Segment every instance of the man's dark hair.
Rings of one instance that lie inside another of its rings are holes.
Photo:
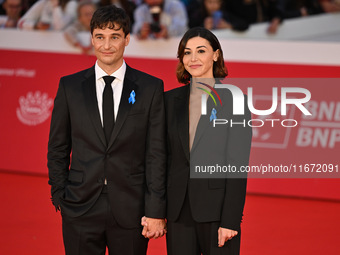
[[[103,29],[107,28],[116,30],[116,31],[122,28],[123,31],[126,37],[130,32],[130,19],[123,9],[117,7],[113,5],[109,5],[109,6],[100,7],[95,11],[91,20],[90,27],[91,25],[91,34],[93,34],[94,29],[99,28],[99,29]]]

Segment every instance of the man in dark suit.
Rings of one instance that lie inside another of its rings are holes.
[[[124,49],[128,45],[130,37],[130,25],[129,18],[122,9],[111,5],[99,9],[94,13],[91,23],[92,42],[97,59],[95,66],[77,73],[61,78],[53,109],[48,149],[49,183],[51,187],[52,201],[57,210],[61,210],[63,226],[63,235],[66,254],[92,254],[104,254],[107,246],[111,254],[122,254],[127,255],[146,254],[148,240],[142,236],[141,217],[146,216],[148,238],[164,235],[166,206],[165,197],[166,165],[165,124],[163,93],[163,81],[127,66],[123,58]]]

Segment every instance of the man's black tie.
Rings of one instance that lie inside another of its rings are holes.
[[[105,87],[103,93],[103,105],[102,103],[103,111],[103,126],[107,143],[109,142],[114,126],[115,121],[114,118],[114,109],[113,92],[112,87],[111,85],[115,78],[116,77],[110,76],[103,76],[103,78],[105,82]]]

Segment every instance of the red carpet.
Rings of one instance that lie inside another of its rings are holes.
[[[247,197],[243,227],[241,254],[246,255],[315,255],[319,254],[328,255],[340,255],[340,202],[332,202],[248,195]],[[0,254],[9,255],[57,255],[64,254],[62,240],[60,215],[56,213],[50,203],[49,188],[46,177],[41,177],[0,173],[0,187],[1,201],[0,220]],[[165,238],[157,240],[151,240],[148,255],[165,255]]]

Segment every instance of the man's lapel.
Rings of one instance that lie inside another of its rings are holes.
[[[85,79],[83,83],[83,92],[86,104],[87,109],[91,120],[100,139],[104,146],[106,146],[106,141],[105,136],[102,125],[99,112],[96,91],[95,71],[94,67],[91,67],[85,75]]]
[[[178,132],[183,149],[186,157],[188,161],[190,161],[189,152],[189,100],[190,86],[186,86],[187,89],[186,92],[177,97],[175,97],[175,111],[177,118],[177,126]]]
[[[113,144],[123,125],[127,117],[133,103],[129,103],[130,93],[131,95],[132,90],[134,90],[136,95],[136,99],[138,96],[138,87],[135,83],[135,76],[133,72],[133,69],[128,66],[127,65],[124,81],[122,93],[119,106],[117,117],[116,119],[114,128],[107,148],[109,149]]]

